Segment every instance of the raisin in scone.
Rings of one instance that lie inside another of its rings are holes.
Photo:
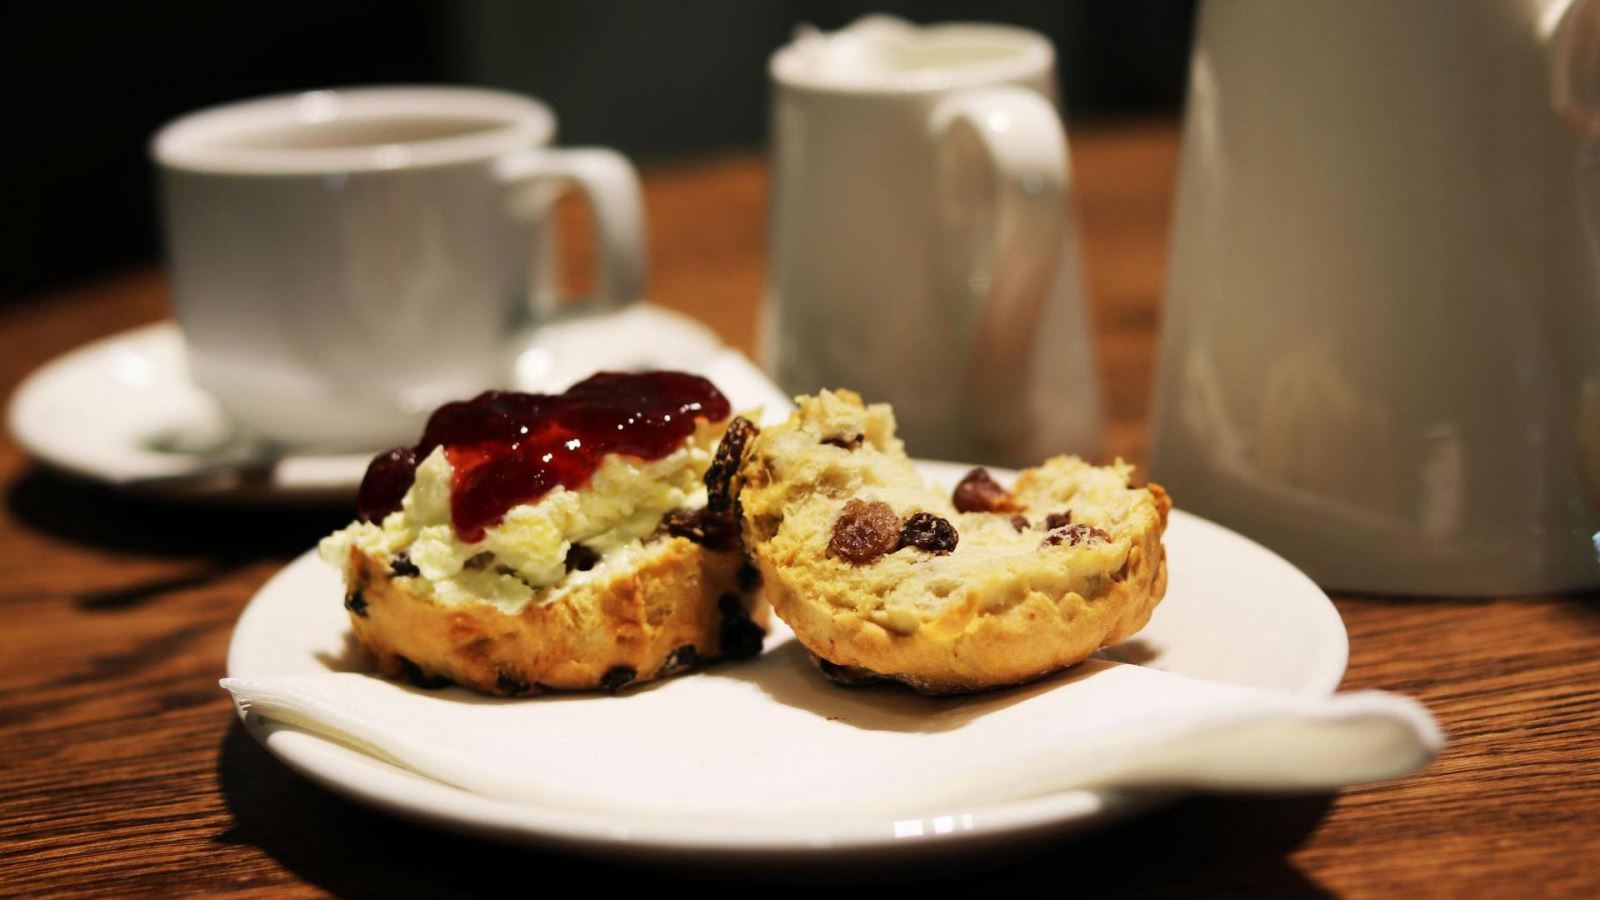
[[[1143,627],[1166,590],[1166,567],[1162,536],[1171,502],[1159,487],[1131,488],[1126,464],[1098,468],[1064,455],[1021,473],[1009,491],[979,469],[968,475],[951,496],[925,485],[904,452],[888,405],[866,405],[850,390],[799,398],[799,409],[785,424],[765,429],[750,444],[740,471],[744,539],[761,567],[767,599],[827,674],[840,680],[894,679],[927,693],[965,692],[1024,682],[1081,661],[1100,648],[1123,641]]]
[[[322,541],[321,555],[344,572],[347,607],[355,635],[384,674],[425,686],[453,683],[494,695],[527,695],[547,690],[616,689],[685,671],[704,661],[759,653],[767,615],[757,593],[758,573],[742,560],[730,483],[750,427],[743,419],[730,420],[728,402],[707,380],[680,373],[598,374],[558,396],[494,392],[435,411],[418,446],[390,451],[374,460],[360,489],[358,521]]]

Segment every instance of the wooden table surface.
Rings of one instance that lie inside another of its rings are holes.
[[[7,435],[0,445],[0,850],[0,892],[368,894],[406,890],[448,895],[498,892],[509,882],[536,893],[554,878],[597,876],[595,883],[759,887],[764,879],[867,879],[889,882],[926,878],[1000,897],[1008,887],[1136,894],[1600,896],[1600,607],[1593,596],[1440,600],[1337,596],[1352,647],[1345,687],[1399,690],[1424,700],[1450,733],[1452,744],[1429,770],[1404,781],[1297,799],[1193,798],[1085,838],[1048,837],[1002,854],[958,855],[936,871],[882,865],[841,871],[656,869],[485,844],[385,817],[316,788],[278,763],[243,732],[218,684],[234,619],[271,573],[350,515],[342,508],[254,513],[135,500],[59,477],[33,464]],[[1080,130],[1075,145],[1095,318],[1114,452],[1142,461],[1177,146],[1174,126],[1158,122]],[[763,268],[765,177],[759,158],[742,155],[649,168],[645,178],[653,248],[653,296],[697,316],[739,347],[752,347]],[[0,385],[7,391],[45,360],[90,339],[168,315],[165,282],[153,268],[64,289],[0,309]],[[590,250],[576,241],[568,255],[579,266]]]

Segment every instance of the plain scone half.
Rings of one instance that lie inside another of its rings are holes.
[[[1099,649],[1124,641],[1144,627],[1166,590],[1167,572],[1162,538],[1171,502],[1160,486],[1130,487],[1131,465],[1096,466],[1065,455],[1021,472],[1009,492],[975,469],[957,490],[964,513],[952,497],[924,482],[896,436],[894,416],[888,405],[866,405],[850,390],[797,398],[798,408],[786,423],[767,428],[752,440],[740,467],[743,539],[760,567],[769,603],[827,675],[843,682],[890,679],[931,694],[971,692],[1029,681],[1082,661]]]

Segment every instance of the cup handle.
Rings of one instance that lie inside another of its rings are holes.
[[[598,264],[595,295],[577,302],[602,309],[617,309],[642,298],[646,277],[645,238],[640,181],[632,164],[621,154],[606,148],[554,148],[523,151],[503,157],[496,165],[496,176],[505,184],[518,190],[549,182],[581,188],[592,209],[596,236]]]
[[[1066,257],[1070,179],[1066,137],[1057,108],[1040,93],[1019,87],[999,87],[960,92],[938,103],[927,121],[938,147],[937,184],[943,238],[940,259],[955,268],[945,271],[947,296],[967,298],[952,309],[969,339],[969,412],[984,441],[997,447],[1018,446],[1029,438],[1021,400],[1031,384],[1030,360],[1040,323]],[[977,186],[993,199],[984,208],[972,209],[972,194]],[[1019,402],[997,402],[996,398],[1016,398]]]

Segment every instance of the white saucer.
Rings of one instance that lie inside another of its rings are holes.
[[[188,377],[184,340],[176,323],[167,321],[136,328],[94,342],[56,358],[30,375],[14,392],[8,409],[8,425],[19,444],[37,459],[74,476],[136,492],[175,497],[249,503],[288,503],[350,500],[377,448],[352,454],[290,453],[267,462],[241,465],[242,455],[220,408]],[[560,390],[598,368],[676,368],[703,373],[722,388],[739,410],[763,406],[769,415],[783,415],[791,404],[743,355],[722,345],[712,332],[687,317],[643,302],[603,317],[565,320],[528,333],[515,367],[515,387],[522,390]]]
[[[548,844],[630,855],[772,856],[829,853],[941,850],[952,845],[1011,840],[1042,829],[1063,832],[1097,827],[1163,799],[1159,795],[1082,790],[959,810],[928,819],[891,821],[842,810],[825,822],[758,819],[733,830],[696,819],[694,809],[664,821],[497,800],[444,785],[310,733],[251,717],[244,721],[255,737],[291,768],[334,791],[387,812],[453,830],[519,843]],[[1149,625],[1135,640],[1104,655],[1196,677],[1315,696],[1331,695],[1344,675],[1348,646],[1344,626],[1327,596],[1292,565],[1248,539],[1192,515],[1174,511],[1166,537],[1171,572],[1168,593]],[[308,552],[266,583],[241,616],[229,649],[228,675],[253,677],[323,672],[351,665],[339,574]],[[928,462],[923,469],[930,479],[950,487],[969,467]],[[713,671],[685,676],[676,695],[693,705],[697,680],[722,677]],[[672,772],[675,778],[706,780],[706,791],[716,791],[716,772]],[[727,707],[715,719],[734,729],[750,715]],[[622,710],[605,697],[571,697],[560,700]],[[672,733],[633,735],[640,747],[673,740]],[[793,637],[779,622],[768,638],[767,651]],[[783,772],[785,746],[773,746],[772,771]],[[743,703],[778,703],[774,696],[754,690]],[[625,735],[637,730],[638,722],[618,722]]]
[[[161,495],[292,502],[348,498],[360,481],[371,454],[293,455],[242,473],[228,463],[230,428],[215,402],[188,379],[183,336],[174,322],[159,322],[101,339],[58,357],[30,375],[12,395],[8,412],[9,428],[20,445],[37,459],[75,476],[123,488]]]

